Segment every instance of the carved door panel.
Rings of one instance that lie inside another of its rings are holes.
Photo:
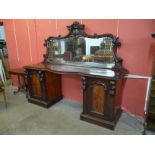
[[[102,115],[104,115],[104,111],[105,103],[106,96],[105,92],[106,94],[105,90],[106,92],[104,85],[103,85],[100,83],[95,83],[91,84],[89,89],[90,97],[90,112],[96,113]]]
[[[90,112],[92,115],[101,116],[99,117],[104,117],[105,106],[106,102],[106,88],[105,84],[99,81],[95,82],[90,82],[90,85],[88,87],[88,94],[89,96],[88,101],[89,99],[88,103],[89,101],[88,109],[87,109],[89,114]]]
[[[106,119],[108,120],[112,120],[114,115],[114,101],[115,93],[111,93],[111,87],[110,80],[104,79],[89,78],[85,81],[86,85],[85,83],[86,86],[84,90],[84,113],[91,114],[89,115],[93,116]]]
[[[46,100],[46,94],[45,79],[45,73],[42,71],[34,70],[30,70],[28,71],[28,75],[29,79],[28,77],[29,83],[28,81],[29,85],[29,94],[31,98],[35,98],[41,100]]]

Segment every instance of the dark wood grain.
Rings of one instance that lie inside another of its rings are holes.
[[[111,124],[109,128],[114,128],[121,113],[121,101],[122,87],[122,83],[123,75],[118,78],[95,74],[95,72],[93,76],[89,71],[93,68],[84,68],[76,66],[72,66],[54,65],[48,65],[42,63],[30,66],[26,66],[25,69],[29,72],[28,76],[29,82],[29,95],[28,99],[29,101],[45,107],[49,107],[48,105],[54,103],[60,99],[62,99],[61,84],[61,74],[78,74],[83,75],[82,79],[83,83],[82,87],[83,89],[83,111],[81,115],[81,120],[87,120],[88,118],[90,123],[96,120],[95,124],[97,124],[105,126],[106,123]],[[37,74],[34,81],[32,81],[33,74]],[[36,88],[36,92],[32,89]],[[103,71],[101,69],[96,71]],[[91,120],[89,119],[94,118]]]
[[[45,72],[46,80],[46,85],[48,97],[49,102],[50,101],[54,100],[54,99],[59,97],[62,96],[61,87],[61,75],[52,73],[50,72]]]
[[[84,120],[103,126],[109,127],[109,128],[113,129],[117,122],[121,113],[121,106],[120,108],[121,102],[121,94],[118,94],[122,92],[120,91],[122,88],[122,84],[121,80],[116,80],[104,79],[88,77],[83,78],[83,79],[87,79],[87,83],[85,89],[83,89],[83,111],[81,115],[81,119]],[[118,88],[118,93],[117,91]]]
[[[32,76],[32,80],[33,88],[32,86],[33,95],[37,97],[42,97],[42,93],[41,84],[39,79],[39,75],[37,74],[33,74]]]
[[[46,108],[55,103],[61,99],[62,99],[61,84],[61,75],[56,74],[46,71],[35,69],[28,68],[26,69],[27,75],[27,79],[28,97],[28,101],[42,106]]]
[[[99,113],[104,113],[104,109],[105,97],[105,92],[103,86],[99,85],[98,86],[97,84],[93,86],[92,95],[93,95],[92,98],[92,106],[91,107],[92,111]]]

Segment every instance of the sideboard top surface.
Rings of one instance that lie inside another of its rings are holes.
[[[119,79],[123,78],[125,73],[126,73],[124,69],[123,71],[122,68],[118,69],[117,71],[113,70],[112,70],[110,66],[107,66],[107,68],[99,68],[87,67],[71,65],[61,65],[51,64],[40,63],[36,64],[23,67],[26,69],[31,69],[38,70],[47,71],[59,74],[76,74],[86,76],[88,76],[102,78],[104,77],[105,78]],[[117,75],[115,74],[118,74],[119,72],[119,78],[115,76]]]

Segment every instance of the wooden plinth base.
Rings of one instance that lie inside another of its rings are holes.
[[[40,101],[42,100],[32,98],[28,98],[28,102],[41,106],[45,108],[48,108],[59,101],[64,97],[61,96],[55,99],[50,102]]]
[[[115,119],[112,121],[108,121],[104,119],[97,117],[91,116],[93,115],[81,113],[80,118],[80,119],[91,123],[96,124],[100,126],[105,127],[109,129],[114,130],[117,122],[119,119],[121,115],[122,111],[120,108],[116,114]]]

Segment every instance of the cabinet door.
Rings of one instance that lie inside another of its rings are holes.
[[[84,91],[84,104],[85,111],[86,113],[96,117],[105,118],[103,119],[111,120],[113,119],[114,107],[114,94],[111,93],[110,85],[110,81],[108,80],[99,79],[93,78],[88,78],[87,82],[87,86],[85,90]]]
[[[47,99],[46,94],[45,79],[45,75],[44,71],[33,70],[29,70],[28,73],[28,80],[29,94],[30,98],[35,98],[41,100],[45,100]]]

